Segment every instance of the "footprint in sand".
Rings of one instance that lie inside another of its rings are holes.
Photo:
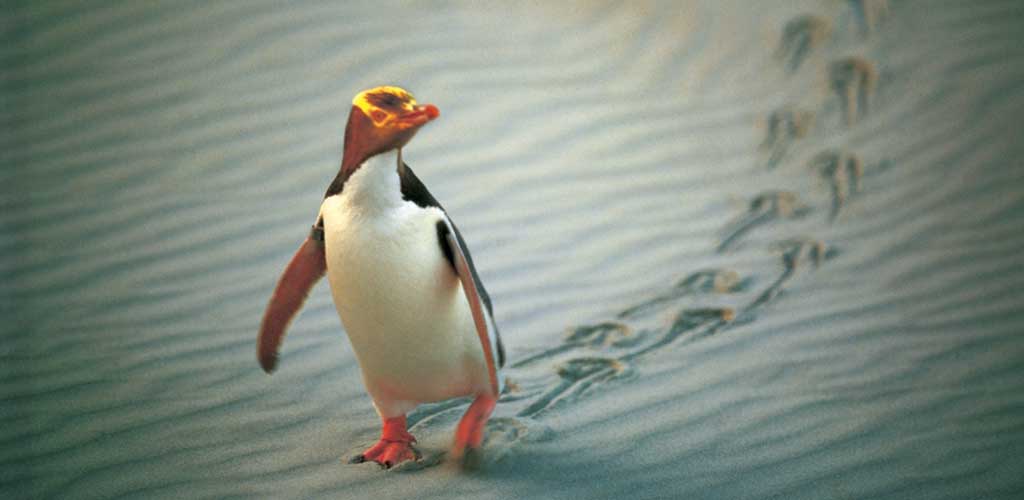
[[[629,372],[628,366],[617,359],[601,357],[582,357],[569,360],[557,367],[557,373],[561,380],[552,388],[546,391],[532,403],[518,413],[517,417],[536,417],[541,413],[561,404],[575,400],[595,386],[625,375]]]
[[[770,169],[775,168],[784,156],[793,142],[806,136],[812,127],[814,119],[814,113],[810,111],[797,109],[790,107],[783,107],[772,112],[767,119],[766,135],[761,148],[770,152],[766,167]]]
[[[593,348],[610,347],[619,347],[630,344],[635,341],[635,337],[629,327],[622,323],[609,321],[591,325],[586,325],[570,330],[564,339],[564,343],[576,347],[589,347]]]
[[[548,427],[535,421],[525,421],[512,417],[491,419],[487,426],[487,433],[482,447],[486,453],[476,454],[469,459],[469,467],[473,469],[484,469],[493,464],[498,462],[513,451],[516,446],[521,443],[532,443],[550,440],[553,436],[553,431]]]
[[[708,269],[694,272],[679,281],[669,290],[652,298],[630,307],[620,312],[617,317],[621,319],[634,318],[641,315],[650,313],[660,306],[664,306],[687,296],[708,293],[721,294],[738,293],[748,288],[752,282],[750,278],[742,279],[736,271],[728,270]]]
[[[831,31],[831,24],[827,19],[812,15],[804,15],[792,19],[784,26],[776,56],[784,61],[787,69],[790,73],[796,72],[806,59],[813,48],[819,45],[827,38]]]
[[[829,78],[830,86],[838,98],[843,119],[847,126],[851,126],[868,114],[870,105],[875,93],[879,76],[875,65],[862,57],[850,57],[832,62],[829,71]]]
[[[629,320],[651,314],[687,296],[702,294],[729,294],[742,292],[751,286],[752,280],[748,278],[742,278],[734,270],[706,269],[691,273],[676,283],[667,291],[625,309],[615,316],[620,320]],[[642,344],[651,332],[645,331],[638,332],[622,321],[606,321],[572,328],[566,334],[561,344],[523,358],[513,363],[509,368],[520,368],[542,360],[553,358],[568,351],[582,349],[629,349]]]
[[[733,224],[726,233],[716,251],[720,253],[729,249],[744,235],[758,226],[777,219],[794,219],[803,217],[810,213],[811,209],[800,201],[795,193],[787,191],[771,191],[759,195],[752,200],[746,214]]]
[[[832,205],[830,217],[833,221],[838,215],[840,210],[851,196],[859,192],[861,188],[861,182],[864,172],[863,163],[857,154],[839,151],[825,151],[817,155],[810,161],[809,166],[818,172],[821,177],[830,185],[832,193]]]
[[[678,313],[672,323],[665,331],[661,337],[651,344],[621,357],[622,361],[630,361],[651,353],[658,351],[675,342],[686,334],[689,340],[694,340],[711,335],[736,318],[736,311],[731,308],[702,308],[698,309],[684,309]]]
[[[736,323],[744,323],[752,320],[753,316],[758,309],[768,304],[779,296],[784,291],[786,284],[796,276],[799,270],[805,268],[808,263],[816,268],[826,261],[832,259],[840,253],[837,249],[828,245],[824,241],[810,238],[784,240],[776,245],[782,252],[783,271],[776,280],[767,287],[743,309],[736,319]]]
[[[875,31],[888,15],[889,11],[889,4],[888,0],[848,0],[860,27],[860,32],[864,37]]]
[[[808,238],[802,239],[793,239],[780,242],[779,246],[783,251],[783,262],[787,270],[795,271],[805,264],[810,263],[815,267],[819,267],[824,262],[833,258],[839,254],[838,249],[827,245],[823,240]]]
[[[633,330],[626,324],[614,321],[609,321],[590,325],[584,325],[570,329],[565,336],[562,343],[557,346],[523,358],[513,363],[509,368],[518,368],[529,365],[538,361],[552,358],[570,350],[586,348],[620,348],[635,344],[640,337],[634,334]]]

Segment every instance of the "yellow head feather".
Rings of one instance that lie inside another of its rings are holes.
[[[416,105],[416,101],[410,93],[401,88],[393,86],[382,86],[362,91],[354,97],[352,104],[362,110],[364,114],[372,119],[375,125],[381,126],[388,122],[396,110],[410,111]]]

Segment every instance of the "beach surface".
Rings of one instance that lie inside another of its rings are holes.
[[[0,223],[0,498],[529,498],[914,499],[1019,498],[1024,490],[1024,119],[1024,4],[1018,0],[706,1],[654,3],[480,4],[215,2],[23,3],[3,13]],[[289,331],[275,375],[265,375],[255,360],[256,331],[276,279],[306,234],[340,161],[344,124],[354,93],[379,84],[398,84],[442,112],[402,153],[459,225],[493,301],[507,350],[509,390],[496,407],[479,470],[461,471],[445,459],[464,400],[422,406],[408,416],[424,459],[389,470],[347,461],[377,439],[380,426],[326,286],[319,284]]]

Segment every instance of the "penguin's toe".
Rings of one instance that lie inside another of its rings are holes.
[[[385,469],[389,469],[393,466],[405,461],[417,460],[418,457],[415,449],[408,443],[390,443],[382,454],[377,460]]]
[[[383,468],[388,469],[405,461],[415,460],[419,458],[418,452],[412,447],[412,443],[400,441],[393,441],[381,440],[362,454],[355,457],[349,462],[356,464],[371,461],[375,462]]]

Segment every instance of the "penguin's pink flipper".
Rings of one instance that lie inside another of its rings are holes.
[[[323,242],[308,236],[287,266],[279,280],[262,319],[258,339],[258,359],[265,372],[272,373],[276,366],[278,351],[288,325],[303,304],[311,289],[320,278],[325,274],[326,264]]]
[[[496,332],[492,333],[493,324],[486,315],[477,285],[469,264],[453,228],[445,236],[457,273],[470,308],[483,351],[489,379],[489,392],[477,395],[458,425],[452,450],[452,455],[455,460],[462,461],[467,458],[467,451],[479,448],[482,443],[486,424],[496,404],[500,392],[496,363],[496,357],[493,348],[497,341]]]
[[[451,252],[457,274],[461,282],[464,293],[468,302],[483,351],[489,380],[490,395],[496,400],[499,393],[499,385],[495,361],[496,359],[492,344],[496,341],[492,339],[490,320],[486,317],[477,286],[461,246],[456,236],[455,231],[451,230],[445,235],[448,246]]]

